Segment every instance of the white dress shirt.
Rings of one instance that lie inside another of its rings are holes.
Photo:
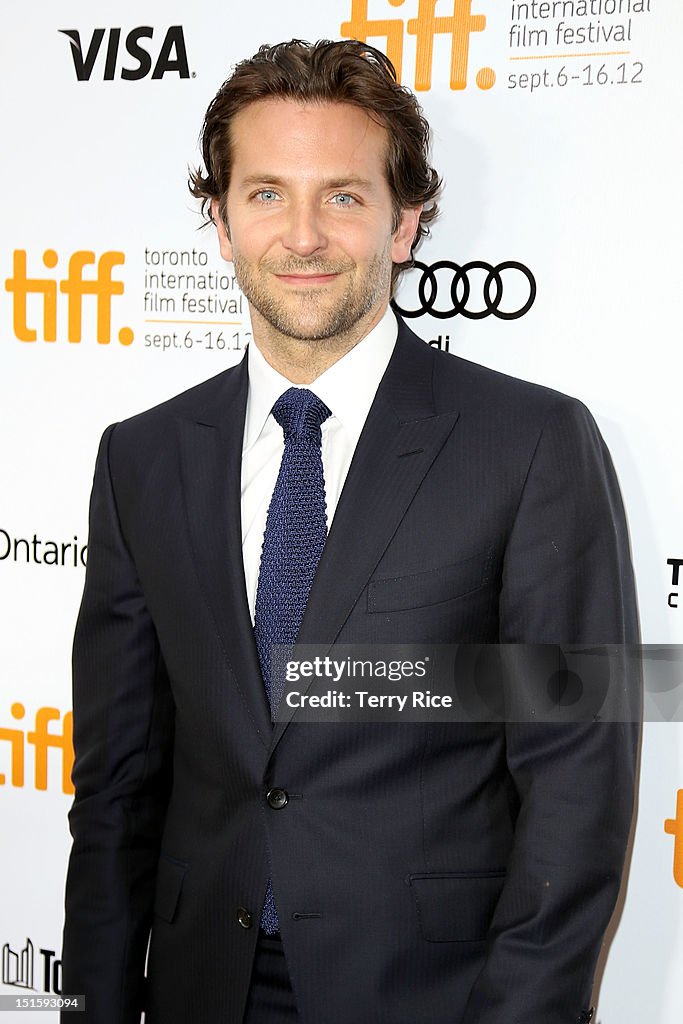
[[[388,306],[383,317],[365,338],[309,385],[295,385],[267,363],[255,344],[249,344],[247,355],[249,383],[242,456],[241,491],[242,545],[248,603],[253,623],[258,577],[267,513],[277,478],[284,448],[284,433],[272,414],[272,407],[285,391],[294,386],[308,387],[327,405],[332,414],[322,425],[322,458],[326,496],[327,526],[329,530],[356,446],[378,387],[394,349],[398,327],[395,316]]]

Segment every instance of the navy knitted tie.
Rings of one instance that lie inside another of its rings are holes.
[[[312,584],[327,536],[324,476],[321,455],[321,425],[332,413],[314,393],[306,389],[289,388],[275,404],[272,413],[283,429],[285,444],[280,468],[267,515],[256,597],[254,630],[262,673],[271,709],[274,716],[281,695],[271,673],[271,657],[273,645],[293,645],[297,637]],[[269,935],[278,932],[279,926],[271,883],[269,879],[260,925]]]

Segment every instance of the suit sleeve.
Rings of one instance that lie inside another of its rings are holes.
[[[173,718],[173,705],[154,627],[119,521],[110,470],[110,457],[116,426],[106,429],[99,448],[91,499],[88,556],[85,587],[75,634],[73,653],[74,769],[75,796],[69,819],[73,839],[66,884],[66,911],[62,959],[62,987],[66,994],[85,994],[86,1010],[81,1024],[132,1024],[140,1021],[144,995],[144,973],[159,845],[170,783]]]
[[[475,1024],[576,1024],[587,1019],[597,956],[619,892],[633,809],[639,728],[637,720],[552,723],[510,721],[506,727],[507,763],[519,796],[519,812],[505,884],[493,919],[487,961],[473,989],[464,1019]],[[568,644],[617,645],[611,653],[616,677],[611,684],[622,688],[624,706],[639,711],[640,671],[634,651],[625,646],[638,644],[637,610],[626,523],[616,477],[608,451],[589,412],[578,401],[562,399],[547,418],[528,473],[506,551],[500,605],[500,641],[504,644]]]

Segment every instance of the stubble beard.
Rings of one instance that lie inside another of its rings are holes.
[[[250,304],[271,327],[284,336],[313,344],[337,337],[343,338],[353,334],[355,329],[389,291],[391,275],[390,242],[383,252],[375,255],[369,262],[364,278],[355,283],[352,272],[342,295],[328,306],[321,288],[301,289],[287,301],[268,288],[268,275],[276,274],[319,273],[350,273],[356,268],[354,263],[333,263],[314,258],[308,261],[274,263],[269,261],[261,261],[257,271],[237,252],[233,252],[233,265],[237,283]]]

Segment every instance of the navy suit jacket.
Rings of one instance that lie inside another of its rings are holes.
[[[87,995],[86,1024],[134,1024],[145,1007],[151,1024],[241,1024],[267,879],[271,874],[288,966],[303,1024],[576,1024],[588,1005],[598,951],[617,897],[632,812],[638,728],[628,723],[541,724],[470,722],[304,723],[295,713],[273,727],[263,687],[245,593],[240,530],[240,463],[248,382],[246,361],[143,414],[108,428],[101,441],[92,496],[87,577],[74,645],[75,787],[63,954],[63,991]],[[429,348],[401,323],[397,345],[369,413],[333,521],[299,635],[300,643],[468,643],[617,644],[637,642],[637,617],[626,525],[612,462],[590,413],[576,400]],[[275,786],[288,791],[287,805],[272,808],[265,796]]]

